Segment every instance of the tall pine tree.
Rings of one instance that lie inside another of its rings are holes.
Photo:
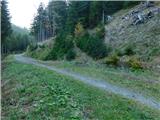
[[[2,44],[4,44],[6,40],[6,38],[10,35],[12,31],[11,28],[10,17],[8,9],[7,2],[6,0],[2,0],[1,3],[1,34]]]
[[[63,30],[64,30],[65,24],[66,24],[67,12],[67,3],[64,1],[53,1],[53,0],[49,2],[48,7],[48,12],[50,24],[52,27],[53,28],[53,32],[57,33]]]
[[[10,20],[9,9],[8,11],[7,1],[6,0],[2,0],[1,3],[1,44],[2,50],[1,48],[2,52],[1,50],[2,54],[5,53],[9,52],[8,51],[7,46],[7,39],[11,34],[12,32]]]
[[[37,41],[37,42],[42,41],[48,38],[49,31],[48,29],[49,27],[48,22],[49,24],[48,15],[45,9],[43,4],[41,3],[39,6],[38,11],[37,9],[37,14],[34,19],[31,29],[32,36],[33,35],[34,35]]]

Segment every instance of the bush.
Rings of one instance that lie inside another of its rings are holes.
[[[38,45],[38,47],[43,49],[44,47],[45,49],[45,45],[43,43],[42,45]]]
[[[75,51],[72,49],[71,49],[67,52],[66,57],[66,59],[69,60],[71,60],[75,59],[76,55]]]
[[[85,31],[82,24],[80,23],[78,23],[75,28],[75,29],[74,33],[75,37],[80,37],[84,35]]]
[[[29,45],[28,46],[26,51],[26,55],[33,57],[33,52],[37,49],[37,45],[31,44]]]
[[[140,1],[125,1],[123,7],[124,9],[132,7],[140,3]]]
[[[30,44],[27,48],[27,50],[32,51],[36,50],[38,47],[38,45],[36,44]]]
[[[55,40],[54,46],[53,47],[51,51],[47,57],[47,59],[53,60],[60,59],[64,59],[66,55],[67,53],[68,55],[67,54],[68,58],[70,53],[71,54],[69,51],[70,51],[74,48],[73,37],[71,35],[67,35],[67,36],[63,33],[59,35],[58,35],[56,39]]]
[[[129,45],[125,47],[124,51],[124,55],[133,55],[135,53],[132,46],[130,45]]]
[[[103,39],[105,35],[105,29],[104,25],[98,25],[95,30],[96,30],[96,36],[100,37],[99,38]]]
[[[43,47],[40,47],[40,46],[36,48],[33,49],[33,45],[32,47],[30,46],[28,46],[26,54],[27,55],[34,58],[42,60],[46,60],[46,58],[50,52],[50,50],[52,49],[48,48],[48,46],[43,45]]]
[[[109,56],[105,59],[105,63],[109,65],[112,65],[117,66],[119,61],[119,58],[117,54],[113,54]]]
[[[96,59],[102,58],[106,56],[107,54],[107,49],[104,43],[104,40],[99,38],[98,36],[92,36],[90,35],[86,32],[82,37],[76,38],[75,42],[76,41],[77,48],[78,47],[84,52],[85,52],[90,56]]]
[[[130,58],[127,63],[129,66],[130,67],[134,69],[142,69],[143,68],[141,63],[140,60],[135,57],[130,57]]]

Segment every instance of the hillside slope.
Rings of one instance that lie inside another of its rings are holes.
[[[109,54],[109,57],[114,55],[115,53],[118,57],[117,61],[121,64],[116,65],[117,66],[130,67],[129,65],[130,60],[131,60],[131,64],[135,64],[135,65],[140,63],[139,67],[148,68],[152,68],[157,71],[157,70],[160,71],[160,16],[160,6],[159,2],[156,2],[149,7],[142,3],[134,7],[130,8],[124,9],[116,13],[112,16],[111,15],[111,19],[105,26],[105,30],[103,31],[103,25],[99,28],[97,27],[91,30],[86,31],[91,35],[91,37],[95,36],[95,35],[97,31],[98,28],[98,30],[102,28],[98,33],[102,35],[105,34],[105,42],[108,47],[109,45],[109,50],[107,47],[107,54]],[[53,55],[54,54],[49,51],[51,51],[53,46],[55,46],[49,43],[45,42],[42,43],[38,43],[38,46],[33,49],[29,50],[29,53],[27,50],[28,55],[39,59],[46,60],[46,56],[50,55],[49,54]],[[101,47],[96,48],[96,41],[100,41],[96,38],[95,41],[92,38],[90,41],[93,41],[88,45],[86,52],[81,49],[85,46],[87,46],[86,40],[90,39],[85,36],[84,37],[84,38],[82,36],[80,40],[86,42],[82,45],[82,47],[75,50],[76,57],[73,59],[78,59],[78,61],[86,63],[86,62],[88,58],[89,54],[87,54],[89,51],[87,51],[88,49],[92,49],[91,51],[95,51],[93,50]],[[71,41],[75,41],[74,34],[73,35]],[[65,36],[63,41],[68,41]],[[94,46],[90,44],[94,42],[95,42]],[[61,41],[60,46],[63,42],[61,37]],[[108,58],[108,56],[106,55],[102,57],[104,57]],[[113,65],[115,65],[114,60],[112,64]],[[135,58],[136,58],[135,61],[131,59]],[[102,52],[102,51],[98,53],[99,54],[103,53]],[[65,57],[60,58],[64,60]],[[82,55],[83,53],[87,55]],[[52,41],[55,42],[55,39]],[[82,58],[86,58],[85,60]],[[106,61],[102,63],[106,63]],[[92,57],[94,56],[89,56]]]
[[[27,28],[22,28],[13,24],[12,23],[12,28],[14,33],[18,33],[23,35],[24,34],[29,34],[29,30],[25,29]]]
[[[157,67],[160,65],[160,10],[159,3],[157,3],[151,7],[145,7],[141,4],[133,8],[119,11],[119,12],[113,15],[113,20],[105,26],[105,41],[108,46],[112,46],[113,51],[123,52],[123,50],[127,47],[129,47],[134,51],[135,55],[139,57],[142,61],[147,62],[147,64],[154,65]],[[139,23],[135,23],[135,17],[139,16],[143,18]]]

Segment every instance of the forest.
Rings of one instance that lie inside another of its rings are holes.
[[[1,3],[2,7],[1,8],[1,50],[2,56],[6,54],[13,53],[21,52],[25,51],[27,47],[31,41],[34,41],[33,37],[30,35],[29,30],[25,29],[26,28],[21,28],[15,25],[10,22],[10,17],[11,17],[9,13],[9,11],[7,7],[7,2],[6,0],[2,0]]]
[[[8,7],[9,0],[1,0],[1,77],[2,100],[1,109],[1,118],[4,120],[89,120],[160,120],[160,2],[156,1],[81,1],[63,0],[59,1],[51,0],[46,4],[42,2],[36,3],[36,14],[34,15],[29,29],[20,27],[12,22],[10,11]]]
[[[31,30],[27,32],[24,30],[21,31],[25,31],[20,33],[21,30],[17,31],[15,27],[10,22],[10,15],[7,6],[7,2],[6,0],[2,0],[1,2],[2,6],[1,10],[2,10],[1,16],[2,20],[1,22],[2,24],[2,53],[7,53],[17,51],[24,51],[29,43],[38,42],[46,40],[51,37],[56,36],[62,33],[73,35],[76,25],[80,24],[86,29],[93,28],[102,23],[103,25],[107,15],[110,15],[123,8],[137,4],[139,2],[99,2],[93,1],[95,2],[89,1],[85,2],[75,1],[67,1],[69,2],[63,1],[51,1],[49,2],[47,7],[44,7],[43,3],[40,4],[33,22],[31,26]],[[16,44],[13,46],[11,45]]]
[[[61,33],[64,32],[67,34],[69,34],[73,35],[76,26],[79,22],[85,29],[90,29],[95,27],[100,24],[105,24],[105,20],[106,20],[108,15],[111,15],[117,11],[121,9],[129,7],[138,4],[138,2],[131,2],[125,1],[127,2],[121,1],[116,2],[110,1],[99,2],[97,1],[66,1],[68,2],[62,1],[50,1],[47,7],[44,7],[43,3],[41,3],[37,11],[37,15],[35,17],[31,27],[31,31],[32,35],[34,35],[37,41],[42,41],[48,38]]]
[[[101,2],[95,1],[67,1],[69,2],[61,1],[50,1],[47,7],[44,7],[43,3],[41,3],[37,11],[37,15],[35,17],[31,27],[31,34],[35,37],[35,41],[40,42],[50,38],[51,37],[56,37],[54,46],[50,52],[48,53],[45,52],[46,55],[44,55],[43,59],[61,59],[65,58],[69,60],[74,59],[76,55],[74,48],[77,47],[88,54],[89,55],[96,59],[105,57],[107,54],[107,49],[103,42],[104,42],[104,35],[105,33],[104,28],[104,24],[107,24],[107,21],[108,17],[115,13],[117,11],[121,9],[125,9],[129,7],[133,6],[139,3],[140,2],[116,1],[118,2],[108,1]],[[94,27],[96,32],[95,35],[93,35],[89,34],[89,30],[94,29]],[[32,48],[30,49],[36,48],[35,44],[34,46],[29,46]]]

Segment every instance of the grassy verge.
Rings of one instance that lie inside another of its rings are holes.
[[[88,65],[81,65],[77,64],[74,62],[68,62],[64,61],[58,62],[54,62],[48,61],[50,62],[43,62],[43,63],[55,66],[59,68],[61,68],[65,69],[85,75],[93,77],[98,79],[102,79],[113,84],[119,85],[120,86],[125,87],[132,90],[143,94],[146,96],[148,96],[153,97],[159,101],[160,101],[160,75],[156,73],[147,70],[139,71],[134,71],[128,70],[130,71],[124,70],[126,69],[122,70],[108,67],[101,66],[98,66],[94,64]]]
[[[80,82],[76,81],[70,77],[64,76],[48,70],[47,69],[25,64],[18,63],[10,59],[3,62],[2,79],[2,119],[11,120],[9,119],[16,120],[20,119],[35,120],[53,119],[60,120],[67,119],[71,120],[88,119],[97,119],[104,120],[102,119],[113,120],[117,120],[115,119],[122,120],[138,120],[136,119],[145,120],[150,120],[148,119],[156,120],[160,119],[159,111],[156,111],[142,105],[116,95],[114,95],[84,84]]]

